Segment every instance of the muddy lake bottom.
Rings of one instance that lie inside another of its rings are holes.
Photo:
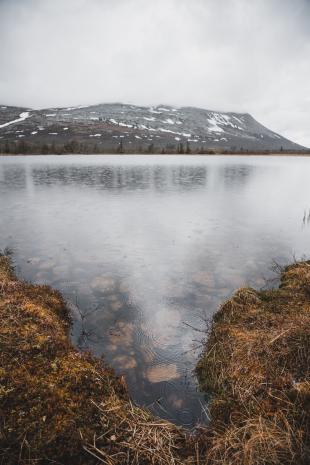
[[[120,374],[124,375],[132,398],[137,404],[146,406],[157,415],[188,427],[207,422],[204,408],[209,400],[199,391],[193,371],[200,351],[202,334],[194,328],[202,329],[221,303],[238,287],[249,286],[257,288],[271,285],[275,276],[271,268],[273,262],[284,264],[310,255],[310,159],[305,157],[241,156],[215,156],[211,158],[195,156],[77,156],[0,157],[0,249],[11,248],[18,275],[31,282],[48,284],[60,290],[68,301],[73,315],[72,339],[77,346],[105,359]]]

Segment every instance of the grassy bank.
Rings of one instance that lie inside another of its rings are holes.
[[[17,280],[7,257],[0,255],[0,464],[5,465],[21,464],[38,465],[50,463],[69,465],[105,463],[110,465],[125,464],[171,464],[194,463],[190,457],[191,448],[184,432],[170,423],[153,418],[146,410],[133,406],[129,399],[124,381],[115,377],[113,371],[89,355],[80,353],[73,348],[68,338],[70,322],[67,308],[60,294],[47,286],[36,286]]]
[[[208,444],[207,463],[226,465],[284,465],[288,464],[305,465],[310,463],[310,274],[310,263],[300,263],[289,267],[282,271],[280,289],[261,292],[250,289],[240,289],[220,309],[214,317],[206,345],[206,349],[197,366],[197,371],[202,389],[213,392],[213,399],[210,406],[212,420],[206,439]]]

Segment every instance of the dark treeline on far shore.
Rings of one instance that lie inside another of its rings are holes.
[[[175,144],[168,144],[165,146],[156,146],[152,143],[139,145],[125,146],[122,142],[118,144],[105,145],[101,143],[96,143],[82,142],[74,140],[62,143],[49,143],[35,144],[23,140],[19,141],[10,141],[0,144],[0,154],[9,154],[16,155],[20,154],[37,155],[41,155],[54,154],[58,155],[69,154],[203,154],[209,155],[218,154],[270,154],[274,153],[287,154],[293,154],[310,155],[310,150],[298,151],[288,150],[280,146],[278,150],[251,150],[235,147],[225,148],[217,147],[211,148],[195,146],[191,146],[188,142]]]

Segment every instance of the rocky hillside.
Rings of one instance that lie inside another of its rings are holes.
[[[2,152],[38,152],[49,153],[54,151],[75,152],[156,152],[173,153],[215,151],[221,150],[230,152],[241,151],[300,151],[305,149],[263,126],[248,113],[225,113],[190,107],[178,108],[164,105],[152,107],[133,106],[118,103],[62,108],[52,108],[40,110],[34,110],[20,107],[0,106],[0,148]]]

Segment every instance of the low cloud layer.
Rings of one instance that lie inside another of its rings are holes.
[[[310,146],[310,0],[162,0],[151,1],[139,0],[0,0],[0,103],[27,106],[34,108],[121,101],[127,103],[189,105],[219,110],[248,112],[268,127],[299,143]]]

